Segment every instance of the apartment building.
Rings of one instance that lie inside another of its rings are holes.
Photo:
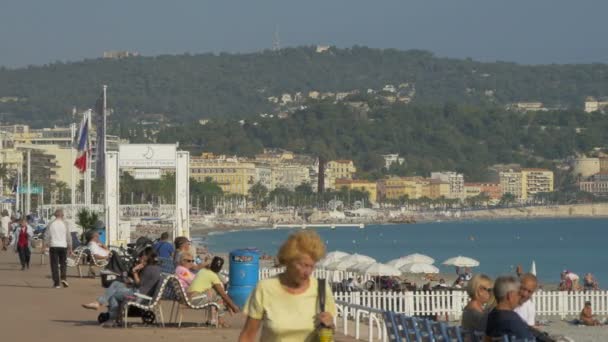
[[[191,177],[198,181],[205,181],[206,178],[210,178],[220,186],[225,193],[244,195],[248,195],[249,188],[255,183],[256,171],[254,163],[246,162],[241,162],[235,159],[208,159],[201,157],[191,157],[190,162],[190,169]]]
[[[537,193],[552,192],[554,189],[554,176],[552,171],[544,169],[532,168],[527,169],[522,169],[522,200],[532,199]]]
[[[334,160],[327,162],[325,170],[325,179],[326,177],[328,187],[332,189],[336,189],[335,181],[338,179],[353,179],[356,172],[356,169],[352,160]]]
[[[463,199],[465,194],[464,191],[464,177],[462,174],[450,171],[445,172],[431,172],[431,179],[437,179],[441,181],[449,184],[449,191],[448,198],[457,199]]]
[[[336,187],[338,190],[344,188],[351,190],[358,190],[366,192],[369,194],[369,201],[373,204],[377,202],[377,194],[378,190],[377,183],[372,181],[363,180],[359,180],[337,179],[336,182]]]
[[[311,182],[309,169],[306,166],[297,164],[279,164],[272,167],[272,181],[275,188],[280,187],[288,189],[293,191],[298,186],[304,183],[309,183]]]

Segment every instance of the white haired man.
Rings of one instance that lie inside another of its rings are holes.
[[[520,301],[519,306],[515,308],[515,312],[530,326],[535,326],[535,306],[531,299],[538,286],[538,281],[536,276],[530,273],[525,273],[520,278]]]
[[[535,341],[535,338],[527,323],[523,321],[519,315],[514,310],[520,303],[520,284],[516,277],[512,276],[501,276],[496,279],[494,283],[494,293],[497,303],[496,307],[492,310],[488,316],[485,340],[488,342],[497,337],[502,337],[506,335],[510,337],[514,337],[519,340]]]
[[[53,284],[54,288],[68,287],[69,285],[67,281],[67,256],[72,253],[72,240],[68,223],[63,220],[64,214],[62,210],[58,209],[55,213],[55,218],[46,228],[44,239],[46,244],[49,248],[49,255]]]

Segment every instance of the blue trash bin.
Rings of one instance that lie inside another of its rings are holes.
[[[259,253],[257,249],[240,249],[232,251],[229,255],[229,281],[228,294],[235,304],[242,309],[251,293],[257,284],[259,276]]]
[[[97,231],[99,235],[99,240],[102,244],[106,245],[106,230],[104,229],[98,229]]]

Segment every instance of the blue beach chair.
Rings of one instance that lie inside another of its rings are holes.
[[[383,312],[383,317],[386,325],[388,341],[393,342],[402,342],[402,340],[399,329],[399,324],[396,318],[397,315],[394,312],[388,311]]]

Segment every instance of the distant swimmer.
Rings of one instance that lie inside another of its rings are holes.
[[[471,241],[475,241],[476,240],[475,236],[471,235],[470,237],[469,235],[469,240]]]

